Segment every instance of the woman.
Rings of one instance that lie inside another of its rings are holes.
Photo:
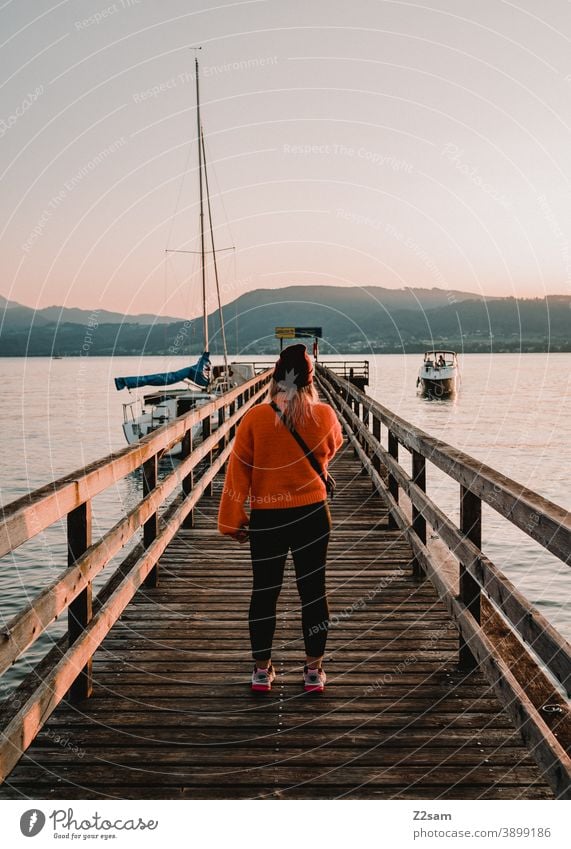
[[[295,428],[325,474],[329,462],[342,444],[341,427],[330,405],[320,403],[313,382],[313,367],[304,345],[296,344],[284,349],[276,364],[270,389],[270,404],[261,404],[248,411],[237,429],[235,444],[229,461],[218,517],[219,531],[241,542],[250,541],[253,575],[253,588],[249,613],[249,625],[254,665],[251,684],[253,691],[269,691],[275,676],[270,654],[276,623],[276,605],[282,585],[286,558],[291,548],[302,607],[302,621],[305,647],[304,686],[307,691],[323,692],[326,679],[322,664],[329,621],[325,581],[326,556],[331,525],[325,483],[288,428]],[[249,496],[250,512],[249,521],[243,505]]]

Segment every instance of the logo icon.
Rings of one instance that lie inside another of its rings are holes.
[[[42,830],[46,822],[46,818],[43,812],[38,809],[31,809],[22,814],[20,821],[20,828],[23,835],[29,837],[33,837],[39,834]]]

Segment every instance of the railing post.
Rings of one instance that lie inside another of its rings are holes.
[[[426,490],[426,468],[425,457],[413,449],[412,454],[412,480],[424,493]],[[412,526],[414,531],[425,546],[426,543],[426,521],[421,511],[412,503]],[[420,580],[424,575],[422,568],[417,558],[413,558],[413,575],[415,579]]]
[[[381,421],[374,413],[372,416],[372,430],[375,441],[380,446],[381,438]],[[373,453],[372,461],[373,467],[379,475],[381,472],[381,460],[377,453]],[[380,495],[374,483],[372,485],[373,494]]]
[[[206,416],[202,421],[202,440],[205,441],[211,434],[211,423],[210,416]],[[212,450],[205,455],[205,461],[206,467],[212,466]],[[212,496],[212,484],[208,483],[204,491],[204,496]]]
[[[186,432],[181,443],[182,450],[181,455],[182,460],[186,459],[192,453],[193,447],[193,443],[192,428],[189,428]],[[185,498],[191,493],[194,483],[194,472],[190,471],[183,479],[182,484],[182,491]],[[194,528],[194,508],[187,515],[182,524],[182,528],[189,529]]]
[[[390,456],[398,463],[399,447],[398,438],[396,437],[389,428],[388,435],[388,451]],[[397,480],[389,471],[388,480],[388,486],[389,492],[397,504],[399,499],[399,488]],[[398,526],[395,518],[389,509],[389,529],[396,529]]]
[[[460,493],[460,529],[464,536],[481,550],[482,516],[482,510],[481,499],[461,484]],[[467,571],[462,563],[460,563],[459,582],[459,595],[461,600],[466,606],[477,622],[480,623],[480,587],[478,583]],[[467,670],[476,668],[478,664],[465,639],[460,634],[459,641],[459,667]]]
[[[353,410],[358,420],[360,417],[360,405],[358,400],[352,395],[352,404]],[[355,447],[353,452],[355,457],[358,457],[357,449],[356,451]],[[360,441],[358,435],[356,440]]]
[[[91,501],[87,501],[70,512],[67,516],[68,567],[72,567],[91,545],[92,528],[91,517]],[[69,645],[73,644],[83,632],[92,618],[92,584],[90,582],[68,606],[68,637]],[[88,661],[70,687],[69,697],[72,702],[77,702],[90,697],[93,688],[92,677],[92,661],[91,656]]]
[[[362,405],[362,421],[365,429],[369,430],[369,411],[364,403]],[[361,445],[364,452],[367,456],[370,456],[369,448],[364,433],[361,441]],[[363,465],[361,472],[361,476],[366,476],[368,473],[367,468]]]
[[[142,465],[143,483],[143,497],[145,497],[157,486],[158,470],[158,458],[156,454],[148,460]],[[143,544],[147,549],[158,536],[159,522],[158,512],[154,512],[143,525]],[[144,586],[152,588],[158,586],[158,562],[150,571],[144,581]]]
[[[218,428],[220,429],[224,424],[226,417],[226,407],[222,405],[218,412]],[[227,438],[224,434],[220,439],[218,446],[218,454],[222,453],[227,443]]]
[[[234,400],[229,406],[229,417],[231,417],[235,414],[236,410],[236,403]],[[230,441],[234,438],[236,427],[235,425],[232,425],[229,431],[228,438]],[[242,400],[242,394],[238,398],[238,407],[242,406],[243,401]]]

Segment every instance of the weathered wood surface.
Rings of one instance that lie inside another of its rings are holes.
[[[457,670],[457,634],[431,585],[412,580],[412,552],[401,531],[388,529],[387,513],[347,447],[333,465],[339,489],[332,508],[335,529],[330,549],[328,583],[333,620],[327,654],[328,689],[322,696],[306,695],[300,686],[303,657],[298,598],[290,564],[280,599],[274,658],[278,675],[272,693],[257,697],[249,691],[250,662],[247,617],[250,576],[248,549],[218,536],[215,522],[221,479],[215,480],[213,497],[201,499],[194,511],[195,528],[180,531],[162,556],[160,586],[141,587],[93,659],[94,697],[77,705],[62,702],[0,790],[1,798],[487,798],[552,798],[552,793],[480,672]]]

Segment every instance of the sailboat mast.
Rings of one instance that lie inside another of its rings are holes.
[[[205,243],[204,228],[203,187],[203,167],[202,144],[201,140],[202,134],[200,111],[199,72],[198,58],[195,58],[196,93],[197,109],[197,133],[199,160],[199,185],[200,207],[200,227],[201,249],[201,266],[202,288],[203,314],[203,328],[204,350],[209,351],[207,308],[206,289]]]
[[[214,235],[212,213],[209,188],[207,163],[206,158],[206,152],[203,133],[201,131],[201,140],[207,203],[208,214],[211,245],[213,258],[213,263],[218,305],[220,325],[222,339],[224,364],[226,377],[228,378],[229,373],[227,349],[223,311],[222,309],[216,253]]]

